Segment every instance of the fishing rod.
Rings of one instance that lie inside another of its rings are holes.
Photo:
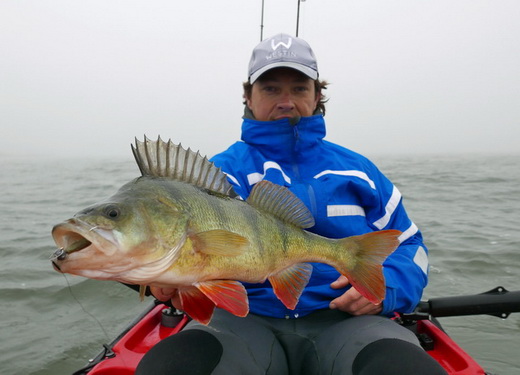
[[[305,1],[307,0],[297,0],[297,13],[296,28],[296,32],[295,36],[298,37],[299,27],[300,9],[300,3]]]
[[[260,43],[263,39],[263,35],[264,21],[264,6],[265,0],[262,0],[261,14],[260,35]]]
[[[265,0],[262,0],[261,11],[260,35],[260,41],[264,40],[263,39],[264,19]],[[297,0],[297,12],[296,27],[296,31],[295,36],[298,37],[299,32],[299,28],[300,8],[300,3],[305,1],[307,0]]]

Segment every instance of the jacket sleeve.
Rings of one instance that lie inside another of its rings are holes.
[[[389,315],[395,312],[411,312],[419,302],[422,296],[423,290],[426,286],[428,281],[428,251],[423,242],[422,236],[418,228],[409,218],[404,207],[401,193],[381,172],[377,171],[376,183],[378,198],[367,214],[367,218],[375,230],[396,229],[402,232],[399,238],[400,245],[386,260],[384,264],[384,273],[386,284],[386,295],[383,304],[382,315]]]
[[[407,233],[406,229],[400,237],[401,243],[399,247],[388,257],[384,264],[384,272],[386,283],[386,296],[384,301],[382,314],[387,315],[396,312],[400,312],[407,313],[412,311],[418,303],[427,284],[428,280],[428,260],[427,249],[423,243],[422,236],[415,225],[408,220],[410,224]],[[395,216],[407,216],[401,203]],[[393,228],[390,222],[386,229]]]

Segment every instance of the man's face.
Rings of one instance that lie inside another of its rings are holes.
[[[319,100],[319,96],[315,91],[314,81],[303,74],[293,69],[287,68],[276,68],[266,72],[253,84],[251,95],[246,101],[247,105],[257,120],[262,121],[272,121],[284,118],[291,118],[299,116],[303,117],[312,115],[316,108]]]

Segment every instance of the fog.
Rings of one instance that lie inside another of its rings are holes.
[[[247,79],[247,66],[252,49],[260,41],[262,0],[185,1],[139,0],[3,0],[0,5],[0,155],[22,157],[131,157],[129,145],[136,136],[162,137],[211,155],[224,149],[239,138],[242,112],[242,82]],[[300,5],[299,35],[310,43],[318,59],[320,77],[330,82],[326,118],[328,129],[327,139],[366,155],[445,153],[519,153],[520,119],[520,3],[516,0],[357,1],[351,0],[307,0]],[[281,32],[296,34],[297,0],[265,0],[263,37]]]

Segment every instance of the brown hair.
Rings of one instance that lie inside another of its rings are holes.
[[[315,90],[316,95],[320,95],[320,99],[318,102],[316,110],[320,110],[324,116],[326,111],[325,104],[329,99],[324,95],[323,90],[326,90],[329,83],[327,81],[318,79],[314,80],[314,84]],[[243,87],[244,91],[243,96],[244,100],[243,104],[246,105],[246,99],[251,97],[253,85],[249,81],[243,82]]]

